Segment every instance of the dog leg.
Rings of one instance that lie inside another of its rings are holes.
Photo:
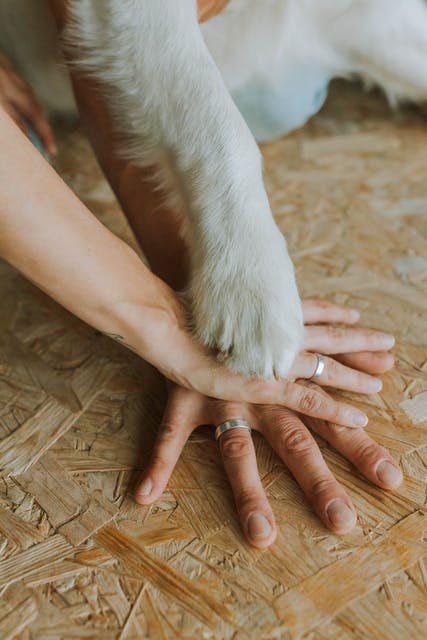
[[[273,219],[263,183],[261,156],[254,140],[230,96],[202,38],[197,20],[196,3],[192,0],[157,0],[151,2],[136,0],[74,0],[71,5],[73,19],[68,29],[68,41],[79,47],[81,67],[95,76],[99,84],[105,88],[117,129],[122,135],[123,154],[138,166],[158,164],[162,167],[161,178],[174,186],[187,219],[192,267],[192,275],[189,287],[195,332],[204,343],[218,350],[232,369],[248,375],[253,374],[264,376],[285,375],[302,343],[303,329],[301,309],[292,264],[287,252],[286,244]]]

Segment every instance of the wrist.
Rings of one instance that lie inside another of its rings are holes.
[[[180,329],[185,323],[184,310],[175,292],[159,278],[149,271],[141,280],[141,285],[136,293],[132,291],[130,295],[114,301],[110,302],[106,311],[103,331],[108,335],[145,359],[156,365],[152,352],[155,347],[164,343],[166,335],[174,328]]]

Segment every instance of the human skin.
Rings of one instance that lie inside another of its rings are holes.
[[[345,533],[355,525],[356,513],[350,499],[328,469],[308,428],[318,432],[362,471],[367,478],[384,488],[397,487],[403,476],[389,454],[361,429],[349,429],[338,425],[339,420],[309,422],[299,414],[281,406],[254,405],[255,395],[247,403],[216,401],[202,394],[171,385],[169,389],[169,400],[149,465],[135,488],[135,498],[142,504],[150,504],[160,496],[189,435],[201,423],[217,424],[232,417],[246,417],[254,429],[261,431],[291,470],[324,524],[337,533]],[[116,139],[104,101],[98,88],[86,78],[73,76],[74,87],[81,114],[101,164],[155,273],[176,289],[185,286],[188,270],[188,257],[179,233],[179,220],[173,211],[165,207],[163,195],[153,189],[154,168],[142,170],[131,166],[120,158],[114,143]],[[387,351],[393,344],[392,338],[378,332],[348,327],[359,318],[355,312],[322,302],[305,301],[304,312],[307,328],[305,349],[335,354],[334,367],[339,367],[339,362],[357,370],[371,374],[380,374],[393,366],[393,358]],[[263,548],[273,542],[278,530],[258,474],[253,443],[247,432],[235,429],[220,438],[220,452],[232,487],[243,532],[251,544]],[[322,396],[326,402],[328,396],[311,384],[307,390]],[[357,387],[360,392],[372,392],[366,377],[366,386]],[[348,324],[346,329],[328,326],[323,323]],[[59,20],[62,25],[64,4],[55,2],[57,9],[61,4]],[[347,378],[343,385],[351,384]]]

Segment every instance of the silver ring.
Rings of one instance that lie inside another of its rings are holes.
[[[315,354],[317,361],[315,370],[313,374],[308,380],[314,380],[320,377],[322,374],[324,370],[325,366],[325,358],[323,355],[319,354]]]
[[[250,435],[252,430],[249,424],[246,420],[237,418],[239,419],[231,419],[224,422],[217,426],[215,430],[215,439],[218,440],[222,434],[223,434],[227,431],[234,429],[244,429],[248,430]]]

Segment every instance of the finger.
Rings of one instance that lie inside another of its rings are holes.
[[[285,388],[284,399],[280,405],[307,416],[316,417],[324,416],[322,419],[335,422],[353,428],[365,427],[368,422],[368,418],[365,413],[346,403],[333,400],[331,397],[320,394],[316,385],[312,388],[308,388],[302,384],[292,383],[287,383]],[[334,416],[340,416],[335,419],[326,416]]]
[[[46,117],[43,110],[34,95],[29,90],[16,92],[13,98],[14,104],[27,119],[31,123],[46,149],[51,155],[55,155],[57,151],[54,134]]]
[[[324,357],[324,367],[322,372],[315,380],[316,384],[323,386],[329,386],[334,388],[368,394],[375,393],[381,390],[382,386],[381,380],[363,372],[353,369],[342,364],[333,358]],[[301,352],[298,356],[292,368],[292,372],[298,378],[302,378],[309,379],[313,376],[318,364],[318,359],[316,355],[306,352]]]
[[[387,450],[377,443],[363,430],[353,430],[320,421],[310,420],[310,428],[321,436],[363,473],[366,478],[385,489],[397,488],[403,480],[403,474],[399,467]]]
[[[354,407],[343,402],[334,400],[321,394],[316,389],[308,388],[300,384],[286,381],[278,381],[274,382],[256,379],[247,382],[245,391],[240,391],[240,396],[248,402],[255,404],[279,405],[305,415],[334,422],[353,428],[358,428],[366,426],[368,422],[368,418],[365,413]]]
[[[276,420],[274,424],[265,425],[263,432],[268,441],[289,469],[313,507],[315,511],[327,527],[337,533],[345,533],[353,529],[356,523],[356,513],[352,503],[342,486],[336,480],[326,464],[318,446],[309,431],[298,417],[289,411],[283,411],[280,418]]]
[[[229,376],[230,383],[227,388],[222,387],[225,379],[221,376],[217,383],[210,388],[215,388],[215,394],[226,399],[238,398],[249,403],[258,404],[279,405],[309,416],[335,422],[353,428],[358,428],[366,426],[368,422],[368,418],[365,413],[352,406],[340,401],[336,401],[329,397],[325,397],[316,390],[307,388],[300,384],[284,380],[272,381],[260,379],[247,380],[243,389],[240,385],[240,377]]]
[[[302,306],[304,323],[308,324],[323,323],[335,323],[352,324],[356,322],[360,319],[360,313],[356,310],[351,308],[338,305],[329,302],[325,300],[310,300],[302,300]]]
[[[155,349],[144,354],[145,359],[153,364],[168,378],[187,388],[195,390],[201,394],[224,400],[239,401],[255,404],[273,404],[288,407],[298,412],[352,427],[364,427],[368,421],[367,415],[352,406],[323,397],[315,391],[286,380],[267,380],[260,378],[246,378],[230,371],[207,352],[206,348],[199,344],[184,329],[174,333],[173,348],[170,339],[151,341],[150,344],[155,345]],[[171,369],[171,362],[180,362],[181,372]],[[163,335],[157,331],[157,337]],[[182,370],[186,372],[183,377]]]
[[[275,518],[261,483],[257,466],[255,450],[251,435],[247,429],[232,429],[221,435],[219,439],[219,446],[226,473],[229,479],[242,528],[246,537],[251,544],[259,548],[265,548],[273,543],[277,535]]]
[[[192,412],[193,408],[191,402],[182,403],[174,397],[172,401],[169,401],[165,411],[148,465],[135,487],[134,496],[137,502],[144,505],[152,503],[163,493],[175,466],[188,438],[194,427]]]
[[[394,359],[391,353],[385,352],[361,352],[359,353],[345,353],[333,356],[334,358],[343,364],[352,368],[372,374],[378,374],[385,373],[394,367]]]
[[[393,347],[395,340],[393,336],[381,332],[363,328],[346,328],[333,326],[309,326],[305,328],[305,335],[304,348],[309,351],[319,352],[323,354],[336,354],[365,351],[384,351]]]
[[[308,419],[307,423],[311,429],[322,437],[361,471],[366,478],[385,489],[397,488],[403,480],[403,475],[398,465],[388,451],[377,443],[363,430],[357,430],[351,429],[323,421]],[[327,395],[323,390],[322,394]]]

